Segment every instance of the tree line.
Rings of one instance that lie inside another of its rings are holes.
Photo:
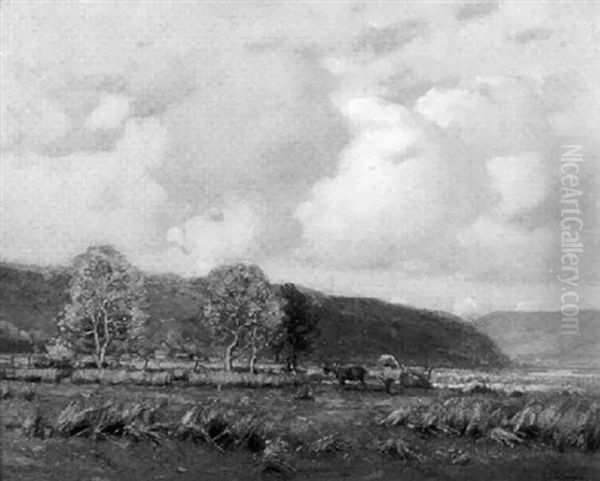
[[[309,298],[297,289],[294,284],[286,284],[277,289],[269,281],[260,267],[241,263],[216,267],[207,276],[207,294],[198,307],[198,315],[189,321],[185,335],[176,323],[151,318],[148,313],[148,297],[143,274],[111,245],[89,247],[86,252],[76,257],[72,264],[72,274],[68,287],[69,300],[56,318],[58,332],[56,344],[67,348],[76,354],[91,355],[99,369],[106,365],[108,356],[132,354],[148,361],[158,348],[165,347],[185,352],[197,361],[204,355],[201,348],[206,332],[210,333],[211,341],[222,350],[224,370],[232,370],[234,359],[246,352],[250,371],[256,372],[257,361],[261,355],[271,354],[289,370],[296,370],[300,356],[309,353],[318,334],[318,316]]]

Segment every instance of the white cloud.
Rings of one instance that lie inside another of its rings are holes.
[[[471,92],[465,89],[453,89],[444,91],[434,88],[418,100],[415,106],[415,110],[420,113],[426,118],[437,124],[443,128],[447,128],[457,116],[463,116],[475,107],[477,103],[480,99]]]
[[[498,206],[501,214],[512,215],[524,212],[530,211],[541,203],[548,193],[551,174],[546,166],[536,153],[527,153],[519,156],[499,157],[487,161],[487,167],[490,174],[490,179],[493,189],[500,194],[500,201]]]
[[[354,140],[342,155],[336,177],[323,180],[315,185],[310,199],[298,207],[297,216],[303,225],[304,238],[308,245],[308,255],[315,254],[324,262],[352,265],[387,264],[407,257],[406,248],[421,242],[436,231],[451,206],[444,202],[448,187],[443,178],[448,175],[447,167],[429,143],[428,131],[405,107],[386,103],[374,98],[353,100],[342,107],[356,131]]]
[[[345,3],[257,5],[143,1],[78,3],[3,2],[1,37],[2,255],[4,259],[31,262],[59,262],[99,240],[120,244],[140,265],[160,271],[196,272],[224,259],[243,257],[267,265],[295,259],[316,269],[314,277],[299,269],[306,279],[319,279],[319,272],[331,272],[333,285],[344,286],[347,279],[365,279],[365,291],[420,304],[425,302],[452,308],[457,299],[475,297],[484,301],[524,278],[528,284],[527,298],[538,298],[536,289],[549,279],[555,258],[556,162],[562,142],[583,144],[586,161],[582,182],[585,194],[586,251],[596,252],[598,126],[600,107],[597,4],[501,3],[481,10],[457,4],[423,4],[349,5]],[[411,281],[398,282],[398,290],[386,290],[385,283],[407,274]],[[493,284],[481,295],[468,292],[484,282]],[[223,221],[205,214],[213,207],[223,213]],[[507,295],[516,305],[518,288]],[[462,286],[448,293],[450,283]]]
[[[85,123],[86,127],[92,129],[113,129],[121,126],[123,122],[130,112],[130,107],[129,100],[126,96],[120,95],[105,95],[100,100],[99,104],[90,114]]]
[[[167,240],[174,248],[178,249],[180,258],[188,260],[188,271],[205,274],[213,267],[221,263],[229,263],[248,259],[252,253],[255,239],[258,233],[258,225],[259,219],[248,205],[234,203],[222,209],[213,208],[201,215],[196,216],[177,226],[170,228],[167,233]],[[178,251],[172,249],[169,255],[174,255]]]
[[[155,120],[139,121],[129,122],[114,151],[105,153],[73,155],[57,158],[50,158],[30,153],[21,156],[3,155],[1,180],[2,194],[0,207],[2,216],[1,229],[3,259],[45,264],[67,262],[92,243],[113,242],[134,258],[136,252],[152,244],[154,234],[153,217],[166,198],[164,190],[148,175],[147,168],[159,164],[166,145],[165,129]]]
[[[519,280],[534,281],[549,277],[553,255],[556,251],[556,236],[552,230],[548,228],[528,229],[504,220],[491,217],[485,214],[457,235],[458,242],[461,247],[460,259],[461,264],[468,267],[466,271],[476,278],[487,278],[513,282]]]
[[[479,315],[483,312],[485,312],[485,308],[480,305],[480,301],[473,297],[468,297],[462,298],[456,300],[453,306],[452,311],[454,314],[464,318],[468,318],[475,317]]]

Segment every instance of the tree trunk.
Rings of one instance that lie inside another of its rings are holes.
[[[297,353],[295,349],[295,348],[292,347],[291,358],[291,367],[293,372],[296,372],[297,366]]]
[[[249,370],[252,374],[256,374],[256,364],[258,353],[258,327],[255,323],[252,328],[251,337],[251,354],[249,362]]]
[[[224,363],[224,367],[226,371],[233,371],[233,354],[238,345],[239,340],[239,336],[237,332],[232,343],[227,346],[226,350]]]
[[[103,367],[102,363],[103,357],[102,355],[100,346],[97,346],[96,349],[96,360],[95,358],[96,364],[98,369],[102,369]]]
[[[101,355],[100,353],[101,351],[99,335],[98,330],[98,322],[96,318],[94,316],[93,321],[94,324],[93,327],[94,342],[96,358],[96,362],[98,369],[102,369],[101,361],[100,359]]]
[[[106,345],[104,345],[100,348],[97,362],[100,369],[103,369],[105,364],[106,354]]]
[[[104,366],[106,356],[106,352],[111,341],[110,336],[108,321],[108,314],[104,306],[101,308],[102,312],[104,329],[104,338],[102,344],[101,353],[101,357],[100,361],[102,366]]]
[[[252,374],[256,374],[256,368],[257,354],[257,350],[255,346],[253,346],[252,349],[252,353],[250,359],[249,365],[249,369]]]

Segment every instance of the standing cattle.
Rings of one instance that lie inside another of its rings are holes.
[[[328,364],[324,366],[323,372],[328,375],[333,373],[341,386],[344,387],[346,381],[359,381],[365,390],[367,387],[365,381],[367,371],[364,367],[356,365],[343,366],[339,363]]]

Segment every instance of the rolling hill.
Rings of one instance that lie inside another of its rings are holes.
[[[554,365],[591,365],[600,366],[600,311],[581,311],[579,315],[579,332],[575,335],[563,335],[561,327],[561,312],[494,312],[477,319],[474,323],[479,330],[487,335],[514,361],[525,364]]]
[[[458,318],[449,314],[387,303],[377,299],[329,296],[304,288],[305,293],[311,298],[319,316],[321,334],[316,343],[313,356],[316,360],[333,359],[374,361],[381,353],[389,353],[408,364],[422,364],[464,366],[503,366],[509,361],[489,338]],[[39,331],[51,336],[55,334],[52,320],[67,300],[66,290],[69,276],[65,269],[43,269],[14,265],[0,264],[0,322],[10,323],[16,330]],[[150,316],[165,322],[171,322],[197,318],[206,292],[205,278],[186,279],[175,275],[149,275],[146,280]]]

